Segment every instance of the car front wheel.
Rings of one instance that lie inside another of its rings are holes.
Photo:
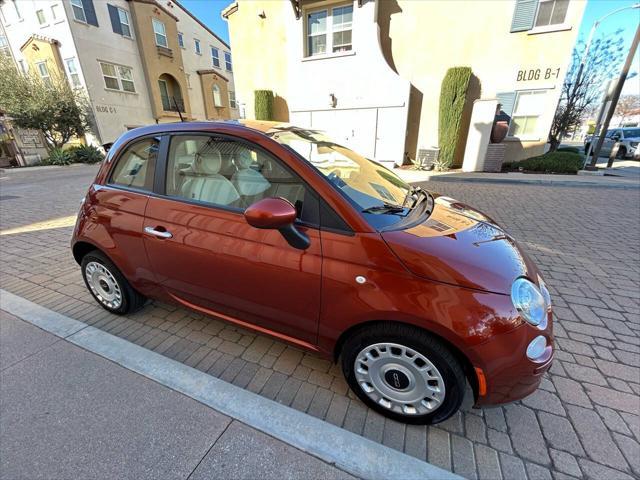
[[[347,340],[342,351],[342,369],[349,385],[359,398],[370,407],[386,416],[406,423],[419,424],[434,424],[444,421],[458,410],[464,398],[466,382],[464,372],[457,359],[442,342],[424,331],[408,326],[396,324],[378,324],[372,327],[361,330]]]

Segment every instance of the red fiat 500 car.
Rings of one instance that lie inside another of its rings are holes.
[[[486,216],[457,201],[406,184],[391,171],[312,130],[282,124],[252,122],[159,124],[127,132],[114,143],[81,207],[71,246],[90,292],[104,308],[119,315],[140,309],[147,297],[175,303],[275,337],[340,362],[349,386],[367,405],[392,418],[411,423],[440,423],[460,408],[468,380],[478,406],[517,400],[535,391],[553,356],[551,299],[538,270],[510,235]]]

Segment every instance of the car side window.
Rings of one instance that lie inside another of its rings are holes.
[[[153,190],[153,182],[156,162],[160,143],[160,139],[156,137],[142,140],[128,146],[118,159],[111,175],[109,183],[122,186],[151,191]]]
[[[290,201],[296,208],[300,217],[304,203],[306,188],[301,179],[282,166],[278,160],[257,148],[253,148],[243,143],[213,135],[177,135],[172,137],[167,162],[166,195],[243,210],[260,199],[271,197],[281,197]]]

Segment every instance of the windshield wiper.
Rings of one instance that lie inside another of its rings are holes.
[[[363,213],[399,213],[404,212],[405,208],[399,205],[392,204],[388,203],[384,203],[382,204],[369,207],[362,210]]]
[[[414,195],[418,194],[422,194],[426,197],[428,197],[428,193],[418,186],[411,186],[403,202],[405,206],[410,198],[412,202],[409,208],[412,209],[420,202],[420,197]]]

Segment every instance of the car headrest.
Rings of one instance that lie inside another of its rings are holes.
[[[196,173],[200,174],[211,175],[218,174],[220,170],[222,162],[220,151],[212,150],[205,153],[197,154],[193,166]]]
[[[249,150],[243,150],[238,153],[235,157],[235,162],[239,170],[240,169],[249,169],[253,162],[253,158]]]

